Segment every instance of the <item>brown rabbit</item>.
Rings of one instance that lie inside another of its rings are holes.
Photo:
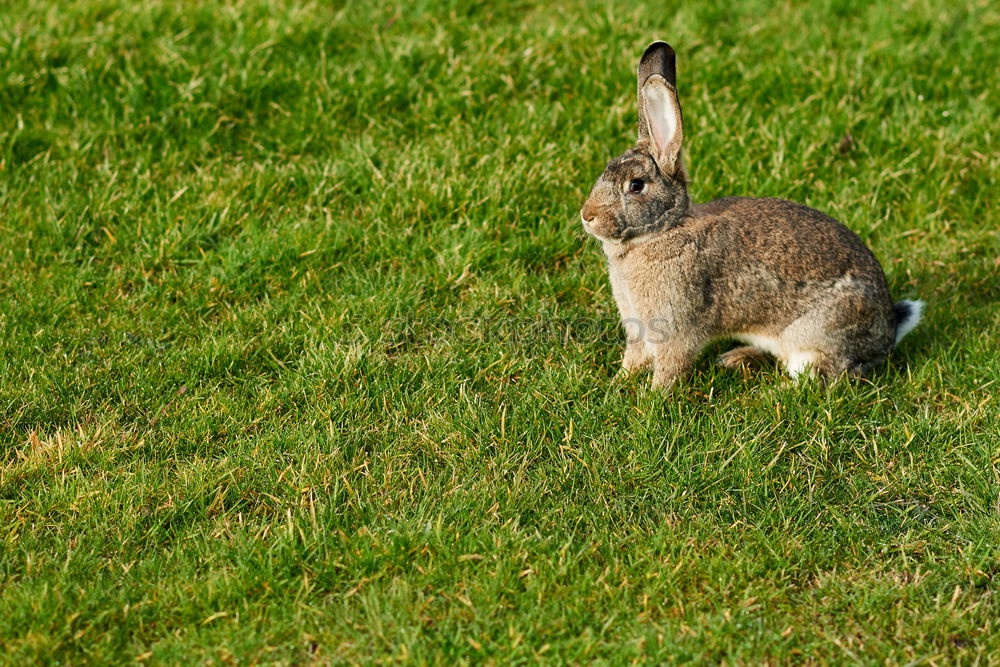
[[[665,42],[654,42],[645,50],[638,67],[639,132],[637,145],[609,163],[581,209],[584,229],[604,243],[612,288],[628,336],[622,372],[631,372],[652,365],[654,386],[667,387],[690,368],[699,352],[714,339],[735,339],[745,344],[722,355],[719,363],[730,368],[767,354],[776,357],[793,378],[805,372],[831,380],[845,374],[861,376],[885,359],[895,344],[919,322],[924,304],[918,301],[891,302],[883,270],[871,252],[853,232],[831,217],[801,204],[773,198],[726,197],[703,204],[691,204],[682,154],[682,116],[676,93],[675,51]]]

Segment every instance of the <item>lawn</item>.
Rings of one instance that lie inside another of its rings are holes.
[[[991,2],[700,2],[696,3],[512,2],[149,2],[12,0],[0,10],[0,656],[8,664],[419,662],[992,663],[1000,660],[1000,421],[997,69],[1000,13]],[[840,218],[866,241],[884,265],[893,297],[927,300],[926,318],[868,382],[788,383],[773,366],[736,373],[716,367],[712,347],[670,396],[650,389],[648,376],[616,382],[623,340],[599,245],[582,232],[578,210],[606,161],[635,141],[635,61],[656,37],[675,45],[694,200],[737,194],[794,198]]]

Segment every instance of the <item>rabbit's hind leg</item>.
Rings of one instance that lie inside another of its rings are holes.
[[[820,378],[825,382],[832,382],[844,376],[863,377],[885,358],[892,345],[892,332],[887,326],[879,308],[863,295],[848,299],[841,294],[838,298],[800,317],[781,333],[779,357],[791,377],[796,378],[804,374]]]

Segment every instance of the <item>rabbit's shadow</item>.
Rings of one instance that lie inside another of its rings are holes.
[[[632,393],[642,394],[647,392],[660,393],[667,397],[687,396],[688,400],[697,402],[701,396],[714,402],[739,399],[751,395],[782,400],[802,399],[811,396],[818,398],[863,387],[890,387],[907,380],[910,366],[918,362],[931,344],[924,342],[916,349],[896,350],[866,378],[845,377],[829,382],[806,374],[798,378],[789,377],[775,358],[766,355],[735,368],[723,367],[719,362],[719,356],[743,344],[733,340],[724,339],[708,344],[697,357],[690,375],[680,380],[668,393],[651,387],[651,373],[647,370],[623,376],[610,369],[614,383]]]

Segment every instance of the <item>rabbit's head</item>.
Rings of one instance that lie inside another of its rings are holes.
[[[637,68],[639,120],[637,145],[609,163],[593,188],[581,212],[585,230],[601,240],[620,242],[629,241],[677,224],[688,210],[690,203],[686,187],[687,179],[682,156],[682,119],[676,91],[675,52],[666,42],[653,42],[644,53]]]

